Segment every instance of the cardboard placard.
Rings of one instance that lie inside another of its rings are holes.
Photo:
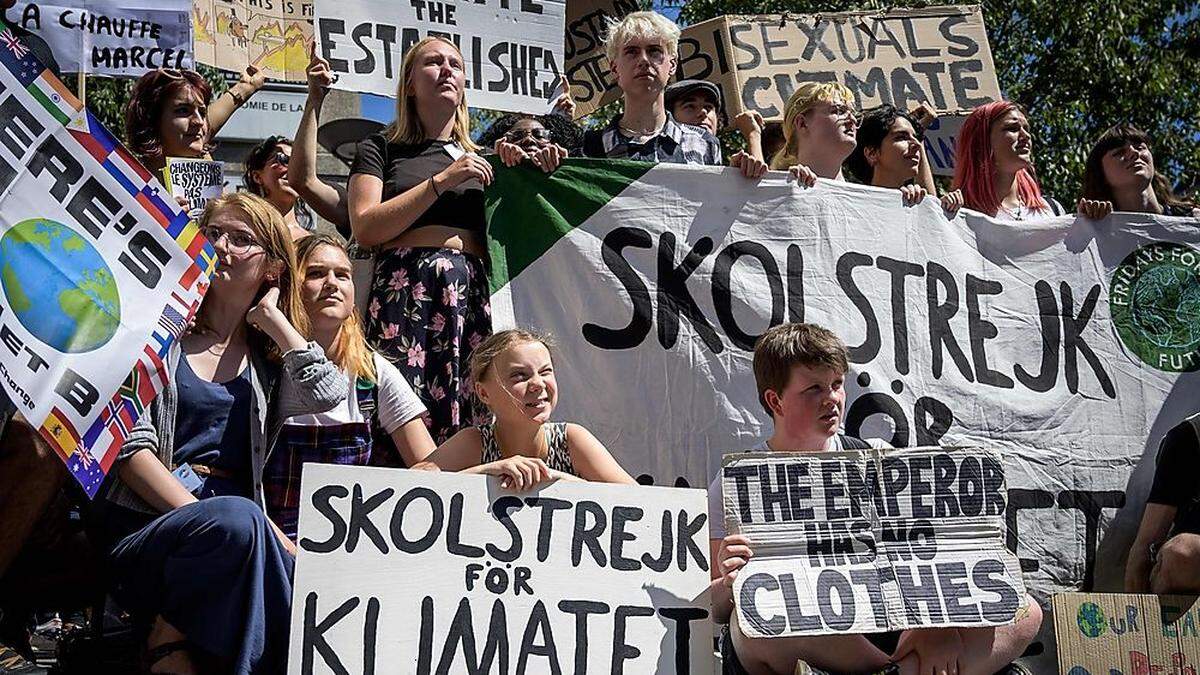
[[[188,69],[193,68],[191,9],[191,0],[54,0],[50,2],[22,2],[13,9],[14,22],[45,40],[52,52],[61,72],[128,77],[138,77],[155,68]]]
[[[220,197],[223,191],[224,179],[224,171],[222,162],[209,160],[170,157],[163,170],[164,183],[170,191],[172,197],[181,197],[187,199],[189,204],[189,215],[195,219],[203,211],[209,200]]]
[[[304,466],[288,673],[367,672],[413,673],[512,672],[713,673],[709,594],[707,505],[704,491],[561,481],[522,494],[502,489],[494,477],[310,463]]]
[[[1057,640],[1059,671],[1065,675],[1106,675],[1164,673],[1195,673],[1200,666],[1200,607],[1195,596],[1163,596],[1130,594],[1060,593],[1053,596],[1054,627]]]
[[[467,103],[475,107],[544,114],[556,93],[563,57],[564,0],[531,0],[487,2],[469,2],[457,0],[418,0],[399,2],[387,0],[316,0],[318,48],[338,78],[333,87],[344,90],[395,97],[401,62],[410,47],[428,34],[449,37],[463,52]]]
[[[605,55],[603,43],[610,22],[619,20],[627,14],[642,9],[636,0],[573,0],[568,3],[565,36],[566,77],[576,106],[575,117],[580,118],[593,112],[599,107],[615,100],[620,94]]]
[[[727,455],[723,461],[722,484],[727,532],[747,535],[755,544],[755,555],[736,577],[733,590],[741,629],[751,637],[766,637],[864,633],[947,626],[994,626],[1012,623],[1026,595],[1016,558],[1004,547],[1004,514],[1007,492],[999,453],[981,448],[932,448],[794,453],[762,452]]]
[[[717,18],[688,28],[681,39],[678,78],[706,79],[720,86],[729,118],[745,110],[756,110],[768,120],[782,120],[784,105],[798,84],[807,81],[838,81],[854,92],[856,108],[863,110],[886,102],[908,110],[924,102],[940,113],[968,112],[975,106],[1001,98],[981,11],[978,5],[889,10],[885,12],[852,12],[812,15],[771,15]]]
[[[309,62],[308,47],[312,39],[313,4],[311,0],[192,0],[195,57],[198,62],[232,72],[242,72],[250,64],[263,71],[268,78],[293,82],[305,82],[305,71]]]

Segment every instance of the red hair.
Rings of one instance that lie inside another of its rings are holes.
[[[956,142],[955,171],[952,188],[962,190],[965,206],[974,210],[994,216],[1001,208],[1001,197],[996,194],[994,180],[997,173],[990,136],[993,125],[1002,117],[1013,110],[1024,112],[1016,103],[1001,100],[976,107],[966,119]],[[1021,168],[1016,177],[1019,195],[1027,207],[1039,210],[1048,208],[1036,179],[1030,171]]]
[[[163,160],[163,152],[159,130],[163,109],[169,99],[180,89],[189,88],[207,105],[211,103],[212,89],[204,77],[194,71],[158,68],[147,72],[135,82],[125,109],[126,146],[143,160]],[[206,149],[212,146],[210,138],[206,142]]]

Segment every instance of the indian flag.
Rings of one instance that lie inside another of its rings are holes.
[[[26,89],[49,113],[65,125],[69,125],[83,107],[79,100],[48,70],[44,70],[41,74],[27,85]]]

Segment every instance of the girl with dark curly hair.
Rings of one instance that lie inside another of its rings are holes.
[[[149,170],[157,174],[164,168],[168,157],[209,158],[213,137],[235,111],[263,86],[266,75],[249,65],[239,82],[213,100],[211,87],[203,76],[193,71],[160,68],[146,73],[135,84],[125,111],[125,128],[127,145]]]

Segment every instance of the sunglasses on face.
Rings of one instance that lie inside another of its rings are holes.
[[[288,166],[290,161],[290,155],[286,154],[282,152],[278,152],[272,157],[273,161],[283,166]]]
[[[519,142],[527,137],[531,137],[535,140],[541,142],[547,142],[551,140],[551,135],[549,131],[544,128],[527,128],[525,129],[517,129],[511,130],[505,134],[505,139],[510,142],[515,143]]]

